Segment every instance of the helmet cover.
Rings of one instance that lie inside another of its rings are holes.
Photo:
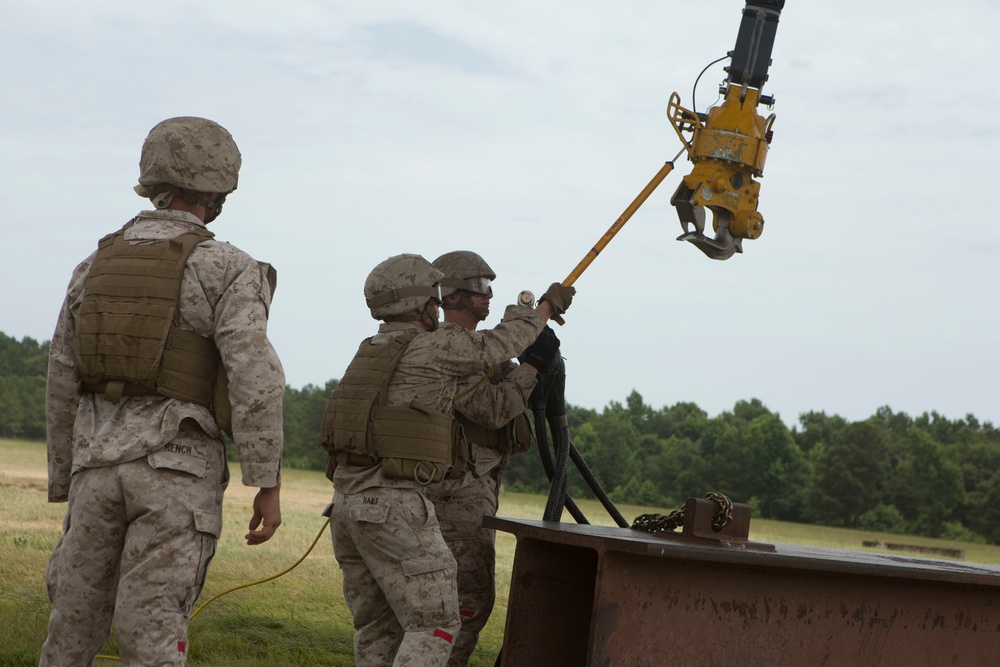
[[[484,277],[491,281],[496,278],[496,274],[481,256],[471,251],[460,250],[443,254],[433,262],[434,267],[441,271],[446,277],[441,281],[443,295],[448,295],[459,289],[465,289],[477,293],[481,292],[476,289],[470,289],[471,285],[468,281],[475,278]]]
[[[236,189],[241,161],[241,154],[230,133],[220,125],[210,120],[196,117],[177,117],[162,121],[152,128],[143,145],[141,154],[139,184],[133,189],[141,196],[150,198],[160,193],[158,186],[167,184],[189,191],[205,193],[228,193]]]
[[[403,254],[391,257],[377,265],[370,273],[365,281],[364,292],[373,319],[381,319],[388,316],[399,315],[415,309],[424,304],[431,298],[438,298],[440,294],[438,284],[445,275],[421,256],[414,254]]]

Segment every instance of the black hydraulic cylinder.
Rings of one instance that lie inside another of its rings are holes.
[[[784,0],[748,0],[745,7],[730,66],[728,83],[761,89],[767,77],[779,16],[784,4]]]

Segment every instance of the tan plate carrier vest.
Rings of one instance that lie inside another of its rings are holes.
[[[531,448],[532,440],[532,430],[530,420],[527,413],[520,414],[506,424],[497,429],[487,428],[456,412],[456,418],[462,426],[466,440],[470,443],[475,443],[486,448],[495,450],[505,454],[515,454],[524,452]]]
[[[372,345],[370,337],[362,343],[331,397],[326,410],[321,431],[321,445],[328,452],[326,476],[332,480],[337,465],[381,466],[383,472],[390,478],[412,480],[425,485],[464,473],[468,458],[467,445],[460,426],[453,416],[432,409],[413,399],[409,406],[386,406],[387,390],[390,379],[406,349],[420,331],[412,331],[394,337],[385,345]]]
[[[209,230],[199,229],[169,240],[148,244],[128,244],[123,233],[135,223],[134,218],[120,230],[103,238],[85,283],[84,298],[77,316],[75,339],[77,369],[84,388],[116,404],[122,396],[161,395],[200,404],[213,410],[220,429],[231,436],[231,409],[228,396],[228,383],[214,340],[178,328],[181,286],[185,265],[195,245],[215,237]]]

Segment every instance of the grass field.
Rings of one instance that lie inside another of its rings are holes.
[[[200,610],[190,624],[190,664],[220,666],[353,665],[351,617],[342,599],[340,572],[326,531],[302,563],[281,577],[223,595]],[[40,647],[44,640],[49,609],[44,580],[47,559],[58,538],[65,504],[47,504],[45,444],[0,439],[0,508],[0,582],[0,667],[37,665]],[[233,467],[233,480],[225,498],[225,527],[199,606],[221,592],[279,574],[301,558],[325,524],[320,514],[330,499],[331,486],[321,473],[290,470],[283,471],[282,505],[283,523],[273,540],[251,549],[241,539],[249,519],[253,492],[239,484],[239,470]],[[864,539],[965,550],[965,561],[1000,565],[1000,547],[882,534],[753,519],[750,538],[754,541],[859,550]],[[491,666],[501,645],[515,541],[510,534],[497,535],[497,604],[471,665]],[[507,493],[501,497],[500,516],[540,519],[546,502],[543,496]],[[593,523],[615,525],[597,502],[578,502]],[[627,520],[645,512],[664,512],[673,508],[618,506]],[[116,656],[117,652],[113,637],[101,653]],[[98,665],[114,665],[113,661],[100,660]]]

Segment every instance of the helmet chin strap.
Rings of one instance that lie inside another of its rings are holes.
[[[152,197],[150,199],[156,209],[165,209],[169,207],[176,195],[170,191],[165,191],[159,193]]]
[[[430,332],[436,331],[439,326],[439,321],[429,301],[425,306],[421,316],[420,321],[426,325],[425,329]]]
[[[204,222],[207,224],[213,221],[222,213],[223,205],[229,193],[220,193],[212,200],[205,201],[202,205],[206,207],[206,213]]]
[[[224,203],[229,193],[215,193],[213,198],[213,193],[198,193],[182,190],[172,186],[149,198],[156,209],[167,209],[177,197],[191,205],[204,207],[206,211],[204,219],[205,224],[212,222],[221,214]]]

